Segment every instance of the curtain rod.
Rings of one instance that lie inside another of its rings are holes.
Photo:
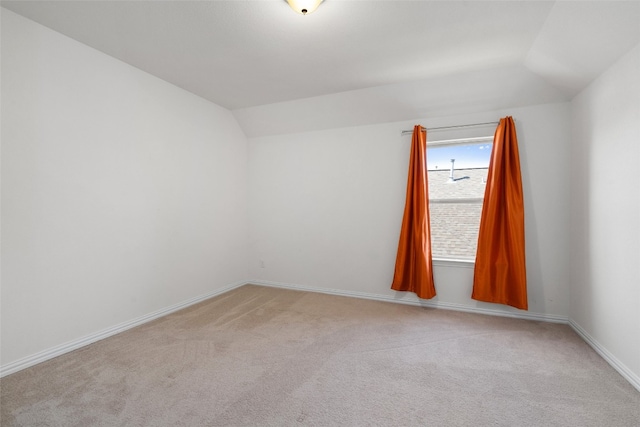
[[[472,127],[488,125],[495,125],[499,124],[499,121],[493,121],[495,122],[490,122],[480,123],[461,125],[447,126],[430,128],[426,128],[422,127],[422,129],[429,131],[449,129]],[[402,135],[408,134],[409,133],[413,133],[413,129],[411,130],[404,130],[402,131]]]

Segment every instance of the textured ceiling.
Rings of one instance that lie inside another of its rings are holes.
[[[483,108],[568,100],[640,40],[640,1],[613,2],[609,1],[570,2],[516,1],[364,1],[326,0],[314,14],[303,16],[292,12],[284,0],[235,1],[1,1],[2,6],[233,111],[248,136],[369,123],[384,117],[385,121],[411,119],[427,114],[466,111],[475,105]],[[495,91],[506,82],[512,92],[499,97]],[[415,87],[430,94],[415,97]],[[300,116],[295,125],[291,119]]]

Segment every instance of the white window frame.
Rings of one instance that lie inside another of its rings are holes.
[[[451,146],[480,144],[489,142],[493,144],[494,136],[485,136],[464,138],[448,139],[432,141],[427,141],[427,150],[430,148]],[[435,256],[432,259],[434,265],[447,266],[474,268],[476,260],[448,257]],[[447,199],[446,198],[434,199],[429,198],[429,203],[484,203],[484,197],[481,198]]]

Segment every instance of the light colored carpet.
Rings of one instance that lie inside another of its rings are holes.
[[[179,312],[1,379],[1,425],[6,426],[418,426],[640,426],[640,395],[566,325],[526,321],[248,285]]]

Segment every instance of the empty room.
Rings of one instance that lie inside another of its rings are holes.
[[[640,1],[360,1],[356,0],[168,1],[0,1],[0,197],[0,425],[17,426],[640,426],[640,5]]]

